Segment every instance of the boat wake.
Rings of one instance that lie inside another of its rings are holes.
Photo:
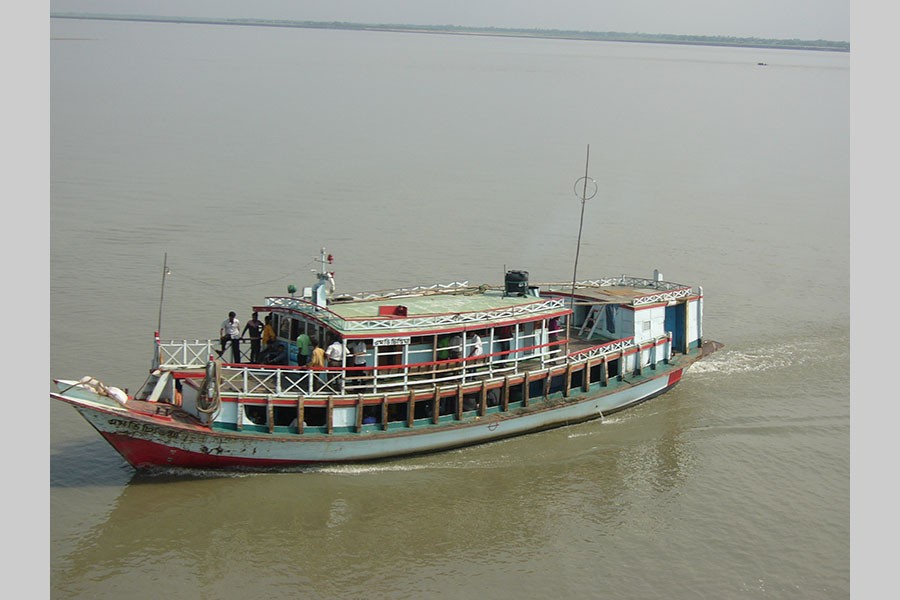
[[[592,435],[604,434],[594,427],[596,424],[605,425],[610,425],[620,423],[627,420],[629,416],[623,416],[617,415],[613,417],[605,417],[591,422],[591,428],[580,431],[572,432],[567,434],[567,439],[573,439],[594,436]]]
[[[839,352],[847,352],[846,348],[835,347],[820,340],[800,340],[771,346],[743,349],[724,349],[690,366],[691,376],[754,373],[832,362],[839,359]]]
[[[322,466],[306,469],[317,473],[324,473],[348,475],[363,475],[376,473],[399,472],[408,472],[434,468],[430,465],[426,464],[405,465],[395,464],[359,464],[357,465],[350,464],[346,465]]]

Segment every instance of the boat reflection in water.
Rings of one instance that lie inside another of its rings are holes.
[[[380,464],[297,468],[285,473],[236,474],[218,471],[135,474],[115,502],[112,511],[67,554],[53,563],[57,589],[92,589],[101,595],[142,580],[160,595],[202,589],[208,597],[246,587],[258,573],[266,573],[260,589],[304,589],[304,597],[362,596],[376,581],[380,593],[427,592],[429,581],[461,568],[468,573],[482,565],[526,564],[555,543],[584,543],[589,556],[598,556],[623,521],[642,520],[650,530],[664,526],[665,504],[676,495],[692,465],[692,453],[684,431],[694,426],[690,406],[666,403],[616,417],[601,424],[585,424],[483,446]],[[400,557],[404,564],[383,565],[384,556]]]

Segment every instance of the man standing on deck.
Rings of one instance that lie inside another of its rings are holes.
[[[236,316],[235,311],[229,312],[228,317],[222,324],[220,328],[220,337],[222,348],[218,353],[219,357],[221,358],[226,349],[226,345],[230,340],[232,351],[232,363],[240,363],[240,352],[239,341],[241,333],[240,330],[240,323]]]
[[[343,362],[345,354],[345,348],[340,339],[335,339],[328,347],[325,352],[328,362],[328,367],[344,367]]]
[[[250,362],[254,364],[260,364],[261,337],[263,329],[263,324],[258,318],[258,312],[253,312],[252,317],[245,326],[241,336],[245,333],[249,332],[250,343],[251,347],[251,355]]]
[[[367,366],[366,357],[367,347],[365,341],[361,339],[359,339],[352,342],[351,346],[353,361],[353,366],[359,368],[359,370],[354,370],[353,375],[357,384],[361,385],[365,385],[366,379],[368,375],[368,370],[362,368]]]
[[[298,366],[305,366],[310,362],[312,348],[310,336],[306,332],[301,332],[296,339],[296,345],[298,350],[297,355],[297,362]]]

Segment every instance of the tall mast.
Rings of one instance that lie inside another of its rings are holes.
[[[574,300],[577,278],[577,271],[583,225],[584,212],[585,208],[586,200],[594,197],[597,192],[597,182],[588,176],[590,148],[589,143],[587,147],[585,171],[585,175],[575,181],[575,193],[578,195],[579,184],[581,184],[581,212],[574,265],[570,304],[570,308],[574,316]],[[566,336],[568,341],[571,328],[571,316],[566,321]],[[587,195],[588,181],[592,184],[593,190],[590,196]]]
[[[158,318],[157,335],[159,336],[161,332],[161,325],[163,305],[164,293],[165,280],[167,275],[170,274],[167,267],[167,251],[164,255],[164,262],[162,272],[161,291],[160,295],[159,310]]]

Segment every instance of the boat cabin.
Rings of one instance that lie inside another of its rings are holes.
[[[245,343],[242,363],[214,361],[211,356],[218,341],[158,342],[156,370],[138,397],[152,402],[172,395],[176,380],[183,384],[183,410],[219,427],[289,433],[365,432],[370,427],[386,429],[449,422],[529,407],[530,398],[568,397],[576,391],[626,384],[628,379],[668,364],[674,353],[686,354],[701,346],[702,289],[663,281],[658,272],[651,278],[618,277],[578,282],[528,285],[526,272],[510,272],[503,286],[472,286],[463,282],[364,294],[335,295],[326,278],[300,295],[271,296],[252,310],[270,316],[277,337],[272,345],[282,348],[280,364],[250,364]],[[297,343],[300,336],[307,335],[324,349],[335,343],[339,360],[319,367],[305,364]]]

